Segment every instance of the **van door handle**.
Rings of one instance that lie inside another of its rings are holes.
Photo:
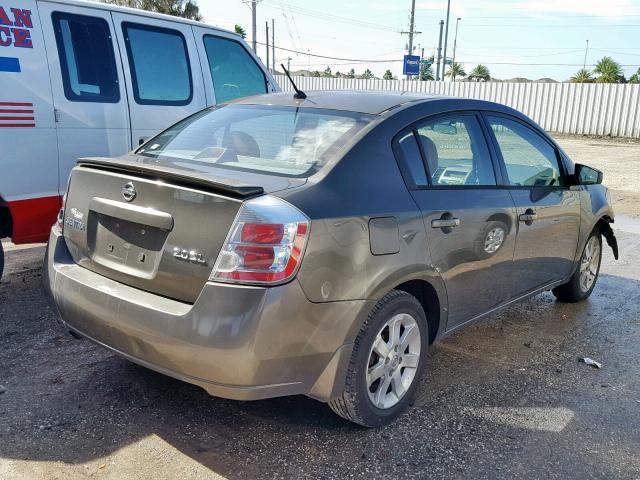
[[[441,218],[439,219],[435,219],[431,221],[431,228],[450,228],[459,226],[461,222],[459,218]]]

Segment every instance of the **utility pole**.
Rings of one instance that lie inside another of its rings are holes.
[[[288,57],[287,60],[287,71],[290,71],[290,65],[291,57]]]
[[[443,29],[444,21],[440,19],[439,26],[439,39],[437,52],[436,73],[436,81],[440,81],[440,71],[441,61],[442,45]]]
[[[268,21],[265,22],[266,26],[266,64],[268,70],[269,68],[270,62],[269,43],[269,25]]]
[[[257,54],[257,24],[256,26],[257,18],[257,0],[251,0],[252,18],[252,46],[255,54]]]
[[[589,40],[587,38],[586,42],[586,46],[584,59],[583,68],[584,69],[586,70],[587,52],[588,53]]]
[[[446,67],[447,57],[448,30],[449,24],[450,8],[450,4],[451,0],[448,0],[447,3],[446,24],[445,28],[444,51],[442,71],[442,78],[444,79]]]
[[[408,45],[409,55],[413,55],[413,44],[414,30],[415,8],[415,0],[412,0],[412,4],[410,18],[409,40]]]
[[[272,35],[272,63],[273,67],[272,69],[272,73],[275,74],[276,65],[275,48],[275,21],[276,20],[272,19],[272,31],[271,29]]]
[[[454,39],[454,43],[452,59],[452,69],[455,62],[456,52],[457,43],[458,29],[459,20],[460,22],[461,18],[462,17],[458,17],[456,21],[456,26]],[[454,83],[455,81],[455,76],[451,75],[453,76],[451,78]]]
[[[419,80],[422,81],[424,72],[425,66],[423,63],[424,59],[424,48],[421,48],[420,63],[420,73]]]
[[[400,31],[401,35],[407,34],[409,37],[408,45],[407,43],[406,47],[408,50],[408,55],[413,55],[413,43],[414,37],[422,32],[415,31],[415,0],[412,0],[412,5],[411,9],[410,20],[409,31]],[[406,75],[407,80],[410,79],[410,75]]]

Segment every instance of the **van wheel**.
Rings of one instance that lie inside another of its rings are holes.
[[[379,301],[368,316],[356,339],[345,382],[345,388],[342,395],[330,401],[329,405],[336,414],[350,421],[368,427],[381,426],[394,420],[412,403],[425,366],[425,360],[429,344],[428,326],[423,308],[416,298],[404,291],[392,290]]]
[[[601,263],[602,245],[600,233],[596,228],[591,234],[585,245],[578,267],[568,282],[553,289],[552,292],[559,301],[575,303],[584,300],[590,296],[596,284],[598,278]]]
[[[0,241],[0,281],[2,278],[4,267],[4,261],[5,263],[4,257],[4,253],[3,246],[1,240]]]

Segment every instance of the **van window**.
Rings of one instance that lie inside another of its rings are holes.
[[[54,12],[52,17],[62,74],[65,96],[69,101],[86,102],[117,103],[120,99],[120,94],[113,45],[108,23],[104,19],[88,16]]]
[[[263,94],[267,92],[266,78],[261,68],[239,42],[229,39],[208,35],[204,35],[204,42],[214,87],[216,103],[221,103],[238,98],[259,94]]]
[[[185,39],[179,31],[137,24],[123,23],[123,29],[131,72],[134,95],[136,103],[146,105],[172,105],[176,106],[190,104],[192,97],[192,84],[190,64]]]

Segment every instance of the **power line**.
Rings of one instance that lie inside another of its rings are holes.
[[[398,28],[389,25],[385,25],[358,19],[354,18],[341,16],[316,10],[291,5],[287,5],[282,2],[275,0],[264,0],[265,5],[267,5],[273,8],[282,9],[288,8],[292,12],[302,15],[320,19],[349,24],[354,26],[379,30],[384,30],[394,32],[399,32]]]

